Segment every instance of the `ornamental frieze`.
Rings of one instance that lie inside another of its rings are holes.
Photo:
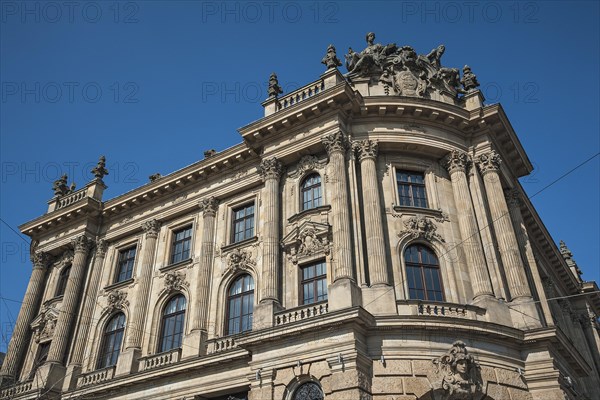
[[[482,380],[479,366],[472,355],[468,353],[465,343],[461,341],[455,341],[450,349],[443,355],[432,360],[437,373],[441,375],[441,379],[434,384],[433,396],[435,400],[479,400],[483,398],[484,394],[482,390]]]

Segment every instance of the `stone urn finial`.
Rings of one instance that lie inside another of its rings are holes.
[[[334,68],[336,68],[342,65],[342,62],[337,58],[336,51],[335,47],[331,44],[330,44],[327,49],[327,53],[326,54],[323,58],[321,62],[323,64],[325,64],[328,70]]]
[[[274,98],[278,97],[279,94],[283,93],[283,91],[279,85],[277,76],[274,72],[270,75],[268,87],[268,92],[269,98]]]

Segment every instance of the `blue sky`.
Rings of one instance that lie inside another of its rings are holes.
[[[221,150],[241,141],[236,129],[260,118],[269,74],[275,70],[286,93],[316,79],[325,69],[320,63],[329,43],[336,45],[340,58],[349,48],[364,49],[366,32],[375,31],[378,42],[412,46],[423,55],[441,43],[447,45],[442,63],[453,68],[469,64],[478,77],[488,103],[501,102],[536,170],[521,182],[530,196],[599,152],[599,24],[599,2],[420,2],[303,2],[124,1],[26,2],[1,0],[0,5],[0,108],[1,185],[0,204],[1,225],[0,310],[1,329],[0,352],[6,349],[10,323],[16,318],[31,270],[26,242],[10,229],[43,214],[52,195],[52,181],[64,172],[81,187],[91,178],[89,171],[101,154],[107,155],[106,200],[143,184],[154,172],[168,173],[201,159],[206,148]],[[587,280],[599,280],[599,156],[534,197],[533,202],[555,241],[566,240]]]

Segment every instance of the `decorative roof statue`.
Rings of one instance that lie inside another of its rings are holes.
[[[567,246],[564,241],[560,240],[560,252],[563,258],[565,259],[566,263],[574,273],[579,280],[581,280],[581,278],[582,272],[573,258],[573,254]]]
[[[397,49],[396,44],[389,44],[385,46],[378,43],[374,43],[376,33],[370,32],[366,34],[367,47],[359,53],[354,52],[351,47],[346,57],[346,67],[350,74],[359,73],[362,75],[366,75],[377,72],[381,72],[384,66],[384,62],[388,55],[394,53]]]
[[[153,182],[161,178],[162,175],[160,173],[156,173],[149,176],[150,183],[151,182]]]
[[[96,178],[97,179],[101,180],[104,176],[109,174],[108,170],[105,168],[106,160],[105,156],[101,156],[98,162],[96,167],[92,169],[91,173],[92,172]]]
[[[437,372],[443,375],[441,380],[434,389],[434,399],[439,400],[479,400],[484,396],[481,385],[482,381],[479,370],[479,366],[475,361],[472,355],[468,354],[465,343],[461,341],[455,341],[447,353],[433,360]]]
[[[335,47],[331,44],[330,44],[327,49],[327,53],[326,54],[323,58],[321,62],[323,64],[325,64],[328,70],[342,65],[342,62],[337,58],[336,51]]]
[[[438,69],[441,67],[441,58],[445,51],[445,46],[442,44],[436,48],[432,50],[429,54],[427,54],[426,58],[431,65]]]
[[[465,92],[469,92],[474,90],[480,85],[475,74],[471,72],[471,68],[467,65],[466,64],[463,68],[463,78],[459,81],[462,85]]]
[[[277,97],[279,94],[283,93],[283,91],[279,85],[277,75],[273,72],[270,76],[269,80],[268,89],[268,94],[269,98]]]
[[[69,194],[69,188],[67,185],[68,178],[66,174],[63,174],[58,180],[54,181],[52,190],[53,189],[55,196],[63,196]]]

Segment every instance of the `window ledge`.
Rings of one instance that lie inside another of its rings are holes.
[[[440,209],[437,210],[429,208],[425,208],[409,206],[402,206],[394,205],[393,210],[398,213],[405,214],[410,214],[415,215],[419,214],[429,216],[435,218],[439,222],[449,221],[448,214],[444,212]]]
[[[324,205],[322,206],[321,206],[305,210],[302,211],[288,218],[288,223],[292,223],[308,215],[316,215],[320,214],[324,212],[328,212],[331,208],[331,206],[329,205]]]
[[[254,237],[237,242],[228,245],[221,248],[221,252],[225,253],[236,248],[243,247],[247,245],[255,242],[258,240],[258,236],[254,236]]]
[[[174,263],[167,265],[158,269],[160,270],[158,271],[162,272],[178,268],[192,263],[192,259],[191,257],[184,260]]]
[[[116,282],[104,287],[105,292],[106,291],[110,291],[119,288],[123,287],[128,286],[134,282],[134,278],[130,278],[125,280],[117,282]]]

